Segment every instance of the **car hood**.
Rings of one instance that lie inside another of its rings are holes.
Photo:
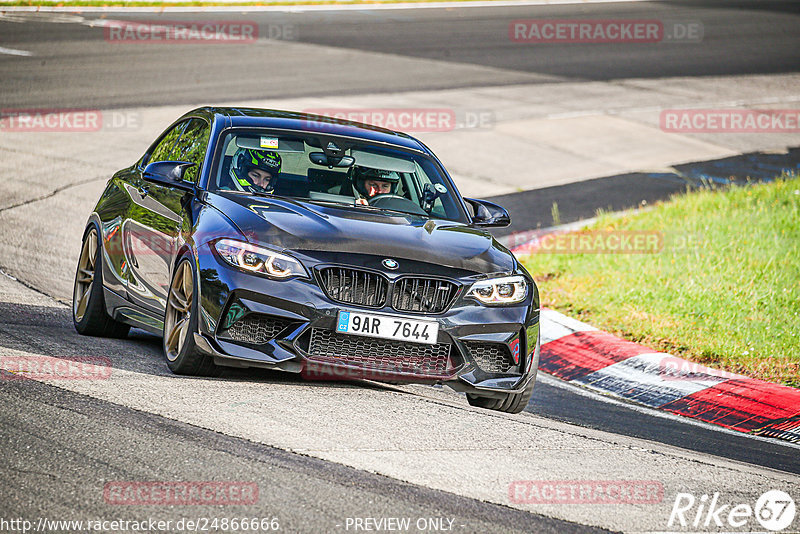
[[[233,193],[208,193],[208,202],[229,217],[249,241],[301,252],[309,256],[345,262],[347,254],[361,254],[422,262],[478,273],[513,272],[516,267],[516,259],[487,232],[459,223],[361,208],[321,205],[280,198],[271,198]]]

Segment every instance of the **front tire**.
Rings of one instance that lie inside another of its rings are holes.
[[[105,306],[103,293],[101,251],[96,227],[91,226],[84,235],[74,283],[72,312],[74,326],[78,333],[82,335],[105,337],[125,337],[131,327],[115,320],[108,315]]]
[[[174,373],[179,374],[197,376],[219,376],[220,368],[214,364],[212,357],[199,351],[194,341],[194,334],[198,329],[198,303],[193,264],[188,258],[184,258],[178,264],[174,272],[168,295],[165,313],[163,336],[163,350],[169,367]]]

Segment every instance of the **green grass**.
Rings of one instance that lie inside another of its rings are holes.
[[[621,214],[600,214],[591,231],[644,230],[663,232],[665,246],[660,252],[640,254],[568,254],[538,253],[520,258],[539,284],[543,304],[627,339],[713,367],[800,388],[800,178],[785,175],[770,183],[684,193],[644,211]]]

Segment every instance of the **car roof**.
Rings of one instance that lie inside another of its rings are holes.
[[[430,154],[430,150],[421,142],[407,134],[371,125],[313,114],[289,111],[242,107],[202,107],[186,113],[184,117],[203,115],[212,122],[222,119],[227,122],[226,126],[239,127],[284,129],[338,136],[353,137],[380,143],[385,143]]]

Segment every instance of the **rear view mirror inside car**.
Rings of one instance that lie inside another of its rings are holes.
[[[353,157],[349,156],[336,157],[327,155],[323,152],[311,152],[309,156],[310,161],[315,164],[329,167],[330,168],[348,168],[352,166],[355,161]]]

